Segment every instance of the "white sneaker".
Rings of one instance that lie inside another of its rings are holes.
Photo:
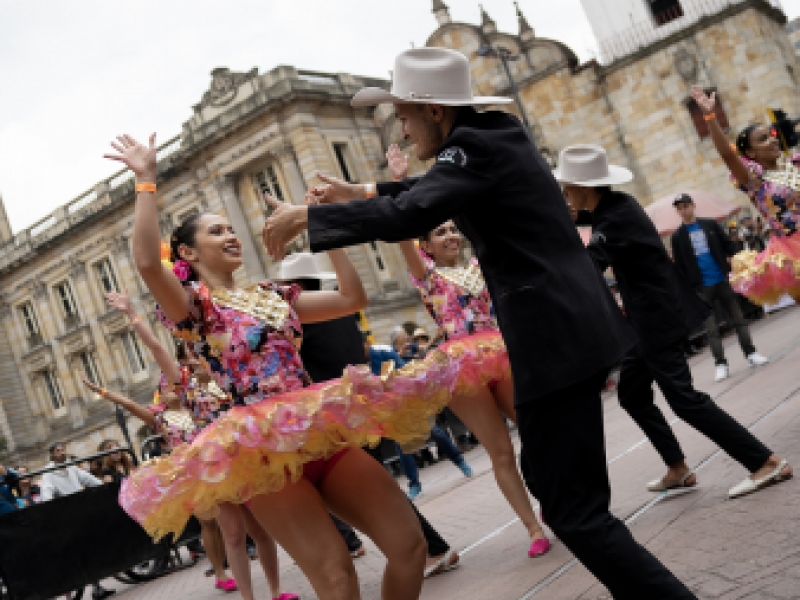
[[[768,363],[769,359],[765,356],[761,355],[757,352],[754,352],[747,356],[747,361],[751,367],[764,365]]]
[[[727,364],[718,364],[715,369],[715,383],[725,379],[729,378],[729,370]]]

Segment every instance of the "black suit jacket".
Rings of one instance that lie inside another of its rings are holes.
[[[703,287],[702,276],[688,231],[683,223],[672,235],[671,240],[674,260],[679,273],[695,290]],[[727,259],[736,253],[736,248],[719,223],[712,219],[698,218],[697,220],[706,236],[710,253],[725,276],[730,272],[730,266]]]
[[[517,119],[504,112],[478,113],[471,109],[463,109],[430,170],[422,178],[378,184],[379,197],[366,201],[309,207],[308,227],[313,252],[379,239],[394,242],[422,235],[452,217],[474,247],[491,294],[511,362],[518,404],[549,394],[598,373],[615,363],[634,340],[615,302],[582,243],[571,220],[561,191],[546,163]]]
[[[643,351],[656,350],[686,338],[691,331],[711,313],[703,301],[680,279],[652,222],[635,198],[624,192],[605,192],[592,215],[592,237],[588,249],[602,273],[610,265],[613,270],[629,321],[638,335]]]
[[[344,368],[348,365],[364,364],[367,362],[361,333],[357,325],[356,314],[337,319],[316,323],[303,325],[303,342],[300,349],[300,356],[307,371],[313,382],[322,382],[341,377]]]

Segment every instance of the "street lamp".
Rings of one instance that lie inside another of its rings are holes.
[[[115,404],[115,415],[117,423],[121,430],[127,444],[131,452],[134,465],[138,465],[137,455],[132,443],[124,413],[121,407]]]
[[[511,91],[515,100],[522,120],[524,125],[531,135],[534,135],[530,125],[520,98],[518,88],[510,70],[508,62],[518,60],[522,57],[518,54],[514,54],[506,48],[486,45],[479,48],[476,52],[477,56],[499,58],[504,68],[507,75]]]

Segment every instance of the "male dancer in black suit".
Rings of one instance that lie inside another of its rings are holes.
[[[696,598],[667,568],[635,541],[625,526],[609,512],[610,491],[605,453],[600,393],[609,369],[632,346],[634,338],[576,232],[558,184],[524,128],[516,118],[504,112],[476,112],[471,105],[503,103],[509,99],[472,97],[468,60],[456,51],[425,47],[404,52],[396,60],[392,92],[370,87],[358,93],[351,102],[355,108],[393,102],[404,137],[414,143],[419,160],[436,159],[425,176],[389,183],[359,185],[324,176],[325,185],[308,192],[309,207],[284,205],[270,199],[274,212],[264,226],[264,242],[272,256],[282,257],[287,243],[306,228],[314,251],[380,239],[393,242],[420,236],[451,217],[471,241],[480,260],[508,350],[514,378],[519,430],[547,524],[616,598],[640,600],[644,598],[679,599]]]
[[[708,395],[693,388],[691,372],[683,351],[683,343],[693,327],[704,320],[711,312],[680,278],[653,224],[635,198],[623,192],[613,191],[609,185],[626,183],[632,179],[631,171],[609,164],[603,147],[581,144],[563,149],[554,177],[563,184],[565,195],[578,224],[592,224],[592,235],[588,250],[601,272],[613,267],[627,316],[639,339],[639,345],[622,360],[618,393],[620,403],[646,434],[668,467],[668,472],[663,478],[650,483],[647,488],[654,492],[696,485],[696,476],[688,466],[677,440],[662,413],[655,404],[652,386],[654,381],[677,416],[705,435],[751,472],[751,476],[729,490],[729,496],[733,498],[750,493],[791,476],[791,467],[718,406]]]

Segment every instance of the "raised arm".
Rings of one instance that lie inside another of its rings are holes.
[[[330,320],[358,312],[368,305],[369,301],[360,278],[344,250],[332,250],[327,253],[332,263],[337,276],[338,290],[307,291],[300,294],[294,307],[302,323],[312,323]]]
[[[420,280],[424,279],[426,274],[426,270],[424,262],[412,240],[399,241],[399,245],[410,273],[415,279]],[[388,167],[394,182],[400,182],[406,180],[408,172],[408,156],[402,152],[397,144],[391,144],[386,154]]]
[[[188,300],[181,283],[173,272],[161,262],[160,249],[161,243],[155,189],[157,169],[155,139],[154,133],[150,138],[148,147],[140,144],[128,135],[117,136],[118,141],[111,144],[118,154],[105,154],[106,158],[119,161],[125,164],[135,175],[137,189],[132,240],[132,251],[135,264],[150,291],[168,318],[176,323],[185,319],[189,314]]]
[[[134,330],[153,355],[162,372],[169,383],[176,383],[180,381],[180,370],[175,360],[157,338],[152,330],[136,312],[127,295],[115,292],[108,292],[105,299],[109,305],[127,316]]]
[[[152,427],[155,423],[155,417],[147,408],[124,396],[113,391],[109,391],[88,381],[85,377],[81,377],[85,386],[108,401],[118,405],[129,412],[133,415]]]
[[[700,108],[708,124],[712,140],[719,154],[739,184],[743,186],[747,185],[749,181],[749,173],[738,154],[732,148],[728,139],[718,122],[714,113],[714,109],[716,105],[716,96],[714,92],[707,96],[700,86],[693,85],[691,89],[691,95]]]

